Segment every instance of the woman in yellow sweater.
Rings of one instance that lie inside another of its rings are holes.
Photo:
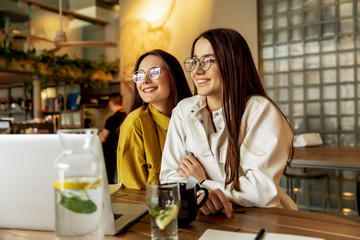
[[[180,63],[173,55],[161,50],[153,50],[142,55],[137,61],[135,65],[135,71],[132,76],[134,81],[134,87],[130,112],[125,119],[120,128],[120,132],[117,155],[118,183],[122,183],[124,187],[136,189],[146,189],[146,181],[158,180],[161,166],[161,158],[169,122],[172,110],[177,104],[181,100],[192,95]]]

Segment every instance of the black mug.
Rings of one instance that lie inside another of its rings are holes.
[[[192,188],[186,189],[186,183],[180,183],[180,187],[181,203],[178,215],[178,227],[184,227],[191,223],[195,218],[196,218],[198,209],[203,205],[204,205],[207,199],[209,194],[207,189],[202,187],[198,184]],[[200,191],[204,191],[204,195],[200,203],[197,203],[197,199],[200,195]]]

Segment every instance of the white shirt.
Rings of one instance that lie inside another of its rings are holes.
[[[228,141],[222,109],[212,112],[216,132],[214,132],[209,111],[206,107],[206,98],[198,95],[183,100],[173,109],[163,152],[160,179],[171,179],[181,181],[187,181],[178,172],[180,162],[191,152],[205,170],[207,179],[203,184],[208,190],[221,189],[230,201],[246,207],[256,206],[261,207],[279,207],[297,209],[295,204],[279,185],[280,179],[289,157],[293,136],[292,131],[287,121],[276,107],[266,98],[259,96],[254,96],[249,99],[244,113],[240,127],[242,143],[240,147],[240,191],[231,190],[232,183],[225,188],[225,172],[224,168]]]

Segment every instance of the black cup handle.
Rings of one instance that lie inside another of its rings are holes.
[[[197,184],[196,187],[196,192],[203,190],[205,195],[204,196],[200,203],[198,204],[197,205],[197,210],[204,205],[208,198],[209,194],[208,190],[206,188],[202,187],[201,186]]]

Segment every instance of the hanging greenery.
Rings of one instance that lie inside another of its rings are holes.
[[[77,83],[81,84],[85,88],[89,87],[96,88],[108,88],[110,81],[112,81],[115,74],[119,72],[119,59],[112,62],[105,62],[102,54],[98,62],[86,59],[74,58],[70,58],[67,54],[60,56],[52,54],[37,54],[35,49],[29,50],[26,52],[19,50],[10,45],[8,48],[0,45],[0,71],[3,70],[19,71],[31,74],[39,80],[43,89],[50,80],[57,82],[66,81],[72,84]]]

